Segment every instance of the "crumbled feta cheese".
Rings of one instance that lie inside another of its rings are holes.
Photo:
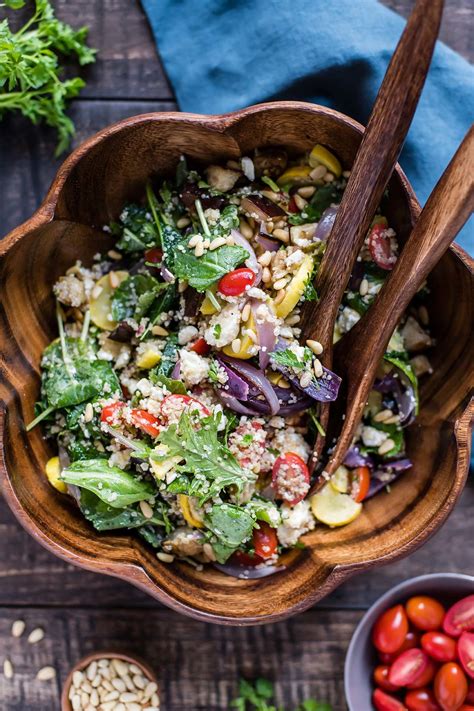
[[[184,346],[192,340],[198,335],[198,329],[194,326],[191,325],[183,327],[179,332],[178,335],[178,341],[179,345]]]
[[[292,253],[288,256],[287,256],[285,260],[285,264],[289,267],[301,264],[305,256],[305,255],[301,249],[298,249]]]
[[[211,318],[209,326],[205,332],[204,338],[209,345],[221,348],[231,343],[234,339],[238,337],[239,332],[241,315],[238,306],[234,304],[229,304]]]
[[[180,353],[181,375],[186,385],[196,385],[208,377],[210,361],[209,360],[192,351],[191,352],[181,348]]]
[[[281,511],[282,523],[278,526],[277,531],[278,538],[280,542],[285,548],[294,545],[303,534],[315,528],[315,521],[311,511],[310,505],[307,500],[303,500],[293,507],[283,504]]]
[[[351,330],[352,327],[360,320],[360,316],[357,311],[348,306],[345,306],[338,316],[337,321],[337,326],[340,332],[344,334]]]
[[[365,446],[370,447],[378,447],[389,437],[388,433],[370,426],[363,426],[361,434],[362,440]]]

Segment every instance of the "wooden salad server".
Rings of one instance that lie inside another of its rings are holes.
[[[308,303],[301,313],[302,343],[309,339],[319,341],[324,348],[320,360],[325,367],[332,369],[333,332],[338,310],[353,267],[397,161],[415,111],[427,75],[440,26],[444,0],[417,0],[393,55],[378,94],[355,160],[314,285],[319,296],[317,304]],[[318,435],[309,464],[313,471],[324,444],[324,437]],[[321,425],[326,426],[329,414],[328,404],[323,404],[320,411]]]
[[[342,426],[336,445],[325,468],[325,477],[332,474],[343,461],[362,416],[380,362],[383,357],[392,334],[411,300],[474,210],[474,129],[473,125],[431,194],[394,267],[380,291],[366,313],[336,345],[334,351],[334,368],[343,379],[342,397],[331,410],[330,425],[331,434],[337,433]]]

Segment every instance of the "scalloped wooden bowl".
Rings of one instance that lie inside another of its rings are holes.
[[[297,102],[263,104],[224,116],[203,116],[174,113],[156,113],[129,118],[101,131],[78,148],[61,167],[43,204],[28,222],[15,229],[0,245],[0,271],[3,305],[0,315],[2,351],[0,394],[4,407],[2,427],[3,455],[0,477],[4,497],[20,522],[33,537],[57,555],[84,568],[125,579],[168,606],[202,620],[235,625],[247,625],[279,620],[308,608],[356,572],[399,558],[413,551],[442,525],[461,493],[469,467],[469,427],[474,408],[469,402],[474,360],[472,335],[474,290],[472,262],[460,248],[453,246],[431,274],[429,307],[432,330],[438,344],[431,357],[435,373],[421,385],[421,414],[408,433],[408,453],[414,463],[413,470],[394,484],[390,494],[382,493],[365,505],[363,514],[348,527],[332,529],[321,526],[305,537],[306,549],[285,556],[287,571],[256,581],[236,580],[208,567],[200,573],[185,563],[166,565],[157,560],[152,550],[133,535],[95,532],[79,513],[71,499],[52,490],[43,473],[45,462],[54,453],[38,428],[27,435],[24,424],[33,418],[33,405],[39,390],[39,359],[44,346],[56,335],[51,285],[78,257],[86,263],[107,244],[107,237],[98,228],[118,215],[125,201],[139,197],[150,174],[172,172],[181,153],[205,162],[237,157],[259,146],[281,144],[298,153],[319,142],[334,150],[347,168],[353,161],[363,128],[350,118],[323,107]],[[390,185],[389,220],[404,241],[420,209],[403,172],[397,167]]]

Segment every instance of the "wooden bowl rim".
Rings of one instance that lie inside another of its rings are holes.
[[[454,424],[457,449],[456,471],[448,497],[433,519],[431,530],[424,530],[397,550],[376,558],[370,558],[351,564],[337,564],[332,567],[323,583],[302,601],[265,617],[258,616],[234,617],[217,615],[176,600],[151,580],[141,563],[112,561],[77,553],[51,539],[25,511],[14,490],[7,471],[3,443],[7,412],[4,404],[0,402],[0,473],[3,495],[13,513],[22,526],[47,549],[62,559],[88,570],[107,574],[127,581],[174,610],[202,621],[238,626],[261,624],[279,621],[306,610],[360,570],[393,562],[416,550],[443,524],[461,494],[468,474],[470,445],[469,429],[474,417],[474,398],[472,398]],[[62,189],[72,170],[89,151],[104,140],[124,129],[151,122],[174,121],[177,125],[186,123],[208,127],[222,133],[248,116],[264,112],[285,110],[305,112],[327,116],[363,134],[364,128],[360,123],[337,111],[320,105],[297,101],[276,101],[256,105],[227,114],[213,115],[173,112],[155,112],[129,117],[106,127],[82,143],[61,165],[44,200],[32,217],[10,232],[0,243],[0,257],[4,257],[16,243],[30,232],[54,221],[56,206]],[[412,187],[398,163],[395,169],[407,196],[407,200],[413,221],[417,218],[420,208]],[[470,273],[474,275],[474,260],[459,246],[454,244],[449,248]]]
[[[75,671],[81,671],[87,667],[91,662],[103,659],[119,659],[135,665],[143,671],[144,676],[158,685],[158,695],[159,693],[159,684],[158,677],[150,665],[139,656],[133,656],[127,653],[110,650],[89,653],[83,657],[71,667],[63,685],[61,695],[61,711],[73,711],[71,703],[69,699],[69,692],[72,682],[72,678]]]

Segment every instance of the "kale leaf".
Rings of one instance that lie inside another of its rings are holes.
[[[111,223],[110,227],[113,234],[120,237],[116,244],[117,248],[124,252],[129,253],[141,252],[156,246],[160,246],[160,237],[158,229],[152,218],[149,209],[136,204],[127,204],[121,214],[119,223]]]
[[[150,309],[154,304],[156,298],[168,289],[169,285],[165,282],[160,282],[150,274],[137,274],[127,277],[115,290],[112,299],[112,316],[115,321],[121,321],[131,317],[140,320]],[[156,316],[157,319],[160,312]]]

